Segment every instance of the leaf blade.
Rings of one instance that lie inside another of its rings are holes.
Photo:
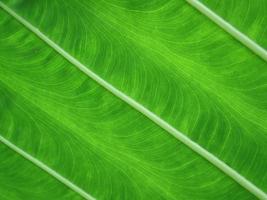
[[[129,108],[117,99],[96,85],[50,49],[24,29],[11,23],[10,18],[8,22],[1,25],[9,24],[10,28],[7,35],[2,33],[5,43],[2,47],[1,55],[4,59],[1,65],[1,94],[5,94],[1,99],[2,112],[1,117],[6,125],[1,127],[1,131],[13,142],[80,186],[87,191],[93,191],[95,196],[101,198],[125,198],[133,196],[138,199],[152,196],[157,199],[166,198],[191,198],[195,199],[222,198],[227,192],[223,190],[218,191],[210,189],[225,185],[227,191],[233,191],[233,198],[254,198],[246,191],[204,160],[193,153],[135,111]],[[32,56],[32,52],[37,52],[34,59],[28,60],[26,56]],[[16,59],[11,58],[7,48],[11,50]],[[101,175],[105,179],[101,179],[97,169],[101,167]],[[103,184],[109,186],[108,191],[103,190]],[[113,185],[119,193],[112,194]],[[187,177],[191,177],[187,187],[182,185],[187,184]],[[192,169],[196,173],[192,179]],[[137,187],[132,181],[138,182]],[[191,195],[193,190],[196,196]],[[41,69],[46,73],[40,73]],[[18,127],[24,127],[20,131]],[[203,169],[207,170],[203,175]],[[105,180],[106,176],[111,180]],[[24,38],[23,43],[19,42]],[[178,179],[181,185],[177,184]],[[189,187],[193,184],[194,188]],[[112,160],[113,164],[108,160]]]
[[[91,1],[70,2],[57,4],[50,1],[46,4],[36,2],[29,4],[14,4],[14,9],[70,53],[87,66],[113,85],[157,114],[176,128],[187,134],[195,141],[218,157],[255,184],[265,191],[265,169],[267,165],[265,148],[266,144],[266,69],[266,64],[248,51],[225,33],[187,5],[182,1],[153,1],[155,11],[150,9],[150,4],[139,0],[137,5],[110,1],[96,3]],[[49,15],[52,9],[54,15]],[[66,18],[59,18],[62,14]],[[50,30],[51,25],[56,28]],[[172,16],[169,21],[167,16]],[[256,160],[252,164],[250,160]],[[67,35],[63,39],[62,35]]]

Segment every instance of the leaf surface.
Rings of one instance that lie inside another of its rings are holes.
[[[1,200],[22,200],[20,199],[35,200],[37,199],[42,200],[51,199],[74,200],[81,200],[82,198],[64,185],[63,185],[31,163],[20,156],[1,143],[0,146],[0,153],[1,157],[0,164],[0,196]]]
[[[143,116],[99,86],[78,70],[20,25],[7,16],[1,25],[9,26],[8,31],[1,34],[1,40],[6,42],[1,46],[2,61],[1,66],[1,121],[3,125],[0,130],[2,134],[12,142],[49,166],[98,199],[189,199],[223,198],[229,195],[233,198],[254,198],[248,192],[204,159],[179,142]],[[16,60],[10,57],[10,52],[15,56]],[[216,188],[222,188],[218,192]],[[32,57],[34,51],[36,56]],[[231,194],[226,193],[231,190]]]
[[[266,85],[267,75],[266,63],[260,59],[183,1],[102,1],[12,1],[9,6],[57,43],[68,52],[110,83],[152,111],[223,161],[264,191],[267,182],[266,171],[267,163],[265,150],[267,141]],[[95,83],[23,27],[7,17],[2,23],[2,27],[9,27],[2,32],[1,57],[1,71],[0,75],[2,95],[1,132],[14,143],[44,162],[83,189],[99,199],[225,199],[254,199],[249,193],[219,170],[164,131],[145,117]]]
[[[204,4],[211,8],[213,11],[217,13],[227,21],[233,25],[243,33],[245,34],[255,41],[260,45],[266,49],[267,49],[267,30],[266,26],[267,22],[267,12],[266,14],[267,6],[267,2],[264,0],[259,0],[255,1],[251,0],[236,1],[232,0],[225,0],[221,1],[217,0],[201,0]]]

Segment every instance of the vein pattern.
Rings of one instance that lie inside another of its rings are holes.
[[[247,35],[255,41],[261,46],[267,50],[267,30],[266,26],[267,22],[267,16],[266,12],[267,8],[267,2],[264,0],[245,0],[241,1],[227,0],[222,1],[216,0],[200,0],[209,7],[216,12],[227,21],[229,22],[239,29],[239,30]]]
[[[98,199],[216,199],[255,199],[250,193],[204,159],[189,149],[145,117],[105,90],[69,63],[35,36],[1,11],[1,44],[0,53],[1,57],[0,74],[0,106],[1,112],[0,117],[1,125],[0,130],[4,137],[23,150],[38,159],[87,192]]]
[[[10,149],[6,146],[0,142],[0,199],[3,200],[19,200],[23,199],[32,200],[47,200],[48,198],[52,199],[73,200],[81,200],[82,198],[77,194],[60,183],[55,179],[51,177],[31,163],[25,160]]]
[[[266,192],[267,176],[266,172],[267,164],[267,154],[266,150],[267,140],[267,64],[226,33],[182,0],[146,1],[137,0],[127,1],[116,1],[112,0],[100,1],[53,1],[49,0],[41,1],[14,1],[4,1],[13,9],[86,66],[120,90],[155,113],[174,127],[184,133],[194,141],[222,160],[261,189]]]
[[[8,12],[28,28],[39,37],[43,40],[71,63],[82,71],[102,86],[121,99],[146,116],[154,122],[174,136],[193,150],[213,164],[224,172],[253,194],[258,197],[264,199],[262,198],[267,198],[267,195],[253,184],[227,165],[197,144],[181,133],[150,111],[126,95],[122,93],[104,80],[102,79],[83,65],[77,60],[70,55],[48,38],[42,33],[22,18],[14,13],[14,12],[4,5],[2,5],[4,9]],[[84,191],[78,189],[78,192],[83,195],[88,196]],[[77,187],[70,184],[66,184],[71,186],[75,191]]]

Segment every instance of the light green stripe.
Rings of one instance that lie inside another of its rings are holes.
[[[84,198],[88,200],[95,200],[95,198],[94,198],[83,190],[61,175],[43,163],[18,147],[0,135],[0,141],[11,149],[25,158],[52,176],[71,189],[76,192]]]
[[[198,10],[205,15],[214,22],[240,42],[250,49],[256,54],[262,58],[263,60],[267,61],[267,50],[262,47],[255,42],[244,34],[238,30],[233,26],[215,13],[203,4],[197,0],[186,0],[187,2]]]

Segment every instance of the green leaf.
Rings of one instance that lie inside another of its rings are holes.
[[[236,1],[232,0],[222,0],[224,1],[216,0],[200,0],[204,3],[209,7],[215,12],[217,13],[227,21],[233,25],[242,32],[258,43],[260,45],[265,48],[267,48],[267,31],[266,27],[267,21],[267,16],[266,12],[267,6],[267,2],[264,0],[251,1],[251,0]]]
[[[267,161],[266,156],[267,106],[267,72],[266,63],[248,50],[184,1],[87,1],[10,1],[7,5],[30,23],[33,29],[27,30],[4,12],[1,12],[1,25],[0,74],[0,110],[1,134],[11,142],[66,178],[75,185],[98,199],[254,199],[253,194],[259,197],[265,197],[267,178],[266,173]],[[154,113],[162,120],[188,136],[190,143],[186,146],[170,135],[171,131],[153,117],[151,113],[147,114],[149,119],[134,109],[139,107],[127,105],[129,99],[133,99]],[[109,92],[117,93],[110,89],[102,87],[76,68],[80,65],[71,61],[71,55],[128,97],[120,99]],[[242,188],[236,176],[226,171],[222,161],[238,174],[245,177],[246,183],[252,183],[254,187]],[[190,150],[196,142],[210,154],[206,156],[198,149]],[[204,158],[218,158],[220,162],[213,163],[227,174],[222,172]],[[57,44],[64,52],[59,51],[56,46],[45,40],[46,36]],[[254,192],[252,188],[256,188],[260,193]]]
[[[2,27],[8,26],[8,31],[1,34],[2,45],[1,50],[2,61],[1,68],[1,121],[3,125],[0,130],[3,135],[16,145],[40,160],[83,189],[99,199],[172,199],[183,198],[202,199],[223,197],[230,190],[232,198],[241,198],[248,199],[253,198],[249,193],[205,160],[180,143],[153,123],[99,86],[53,51],[13,20],[8,18],[1,23]],[[10,57],[11,51],[14,58]],[[221,188],[219,192],[216,188]]]
[[[58,182],[46,173],[41,170],[37,167],[29,162],[18,155],[1,143],[0,146],[0,153],[1,157],[0,166],[0,196],[1,200],[22,200],[20,199],[34,200],[38,199],[40,200],[44,200],[48,197],[51,199],[74,200],[78,200],[81,199],[79,195],[75,193],[64,185]]]

